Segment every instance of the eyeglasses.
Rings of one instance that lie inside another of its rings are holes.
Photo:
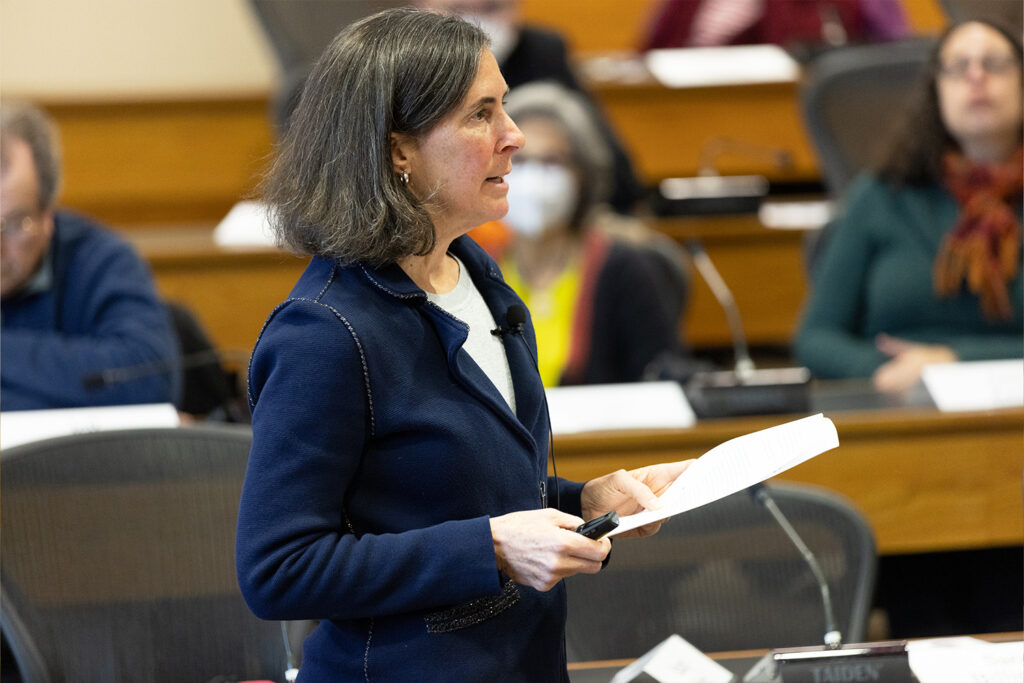
[[[17,239],[29,235],[34,234],[37,228],[38,222],[34,217],[28,214],[14,214],[12,215],[0,217],[0,236]]]
[[[967,80],[972,64],[977,64],[986,75],[1003,75],[1011,71],[1017,63],[1016,58],[1012,55],[997,55],[989,54],[977,59],[965,57],[956,59],[947,64],[940,65],[939,71],[940,75],[953,80]]]

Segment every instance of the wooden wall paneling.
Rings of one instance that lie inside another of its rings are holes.
[[[219,220],[237,200],[252,191],[271,153],[272,137],[266,98],[110,103],[42,103],[55,118],[61,133],[64,153],[65,181],[60,204],[89,214],[114,226],[130,228],[142,224]]]

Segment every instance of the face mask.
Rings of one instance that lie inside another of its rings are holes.
[[[475,24],[486,33],[490,40],[490,49],[499,65],[511,53],[517,42],[517,31],[513,26],[505,22],[495,20],[485,16],[468,14],[462,16],[466,20]]]
[[[512,170],[506,177],[509,187],[508,196],[509,210],[503,221],[519,235],[531,237],[541,234],[548,227],[568,223],[577,204],[578,190],[576,176],[563,166],[529,161],[513,163]]]

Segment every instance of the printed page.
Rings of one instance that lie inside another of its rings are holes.
[[[682,428],[692,426],[696,421],[695,415],[679,383],[668,381],[590,385],[546,388],[546,392],[554,435],[607,430]]]
[[[1013,359],[1009,360],[959,362],[928,365],[923,368],[922,379],[937,407],[943,412],[997,409],[1024,406],[1024,360]]]
[[[770,478],[839,445],[837,433],[833,422],[821,413],[734,438],[710,450],[693,463],[660,497],[663,507],[655,511],[648,510],[622,517],[619,526],[608,536],[614,536],[629,530],[696,508]]]
[[[972,638],[961,637],[957,638],[938,638],[908,643],[909,663],[916,678],[922,683],[1007,683],[1024,680],[1024,644],[1020,641],[1000,643],[991,643]]]

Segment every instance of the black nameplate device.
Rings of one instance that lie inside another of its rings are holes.
[[[604,515],[595,518],[576,528],[576,532],[595,540],[602,537],[616,528],[619,524],[619,518],[616,511],[612,510]]]
[[[828,683],[834,682],[875,681],[890,683],[912,683],[917,680],[912,674],[909,664],[905,641],[885,641],[881,642],[845,644],[840,648],[832,649],[819,646],[815,647],[774,649],[765,656],[743,679],[744,683]]]

